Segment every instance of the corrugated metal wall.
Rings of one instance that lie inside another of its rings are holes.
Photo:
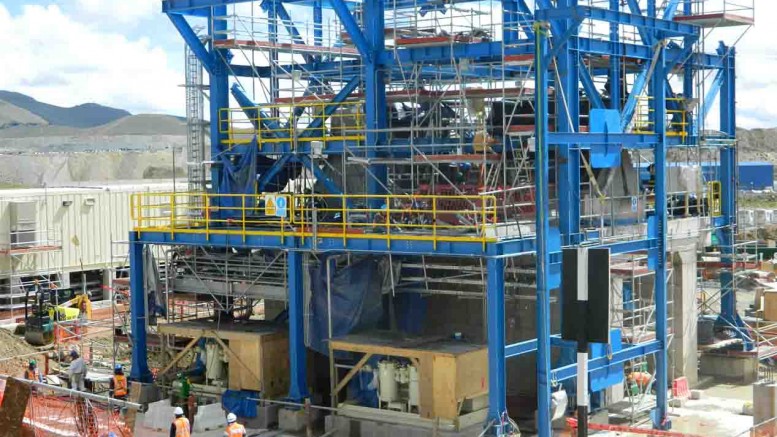
[[[43,233],[47,230],[51,231],[50,237],[61,240],[62,250],[55,253],[28,255],[16,258],[18,262],[40,264],[37,268],[57,270],[61,267],[64,272],[81,270],[81,265],[86,270],[105,268],[126,258],[127,244],[112,244],[112,241],[126,241],[131,227],[130,212],[130,195],[139,192],[172,192],[173,184],[164,184],[121,186],[111,186],[91,188],[70,188],[19,190],[10,190],[0,191],[0,245],[7,245],[9,241],[10,219],[9,206],[12,202],[31,201],[36,203],[38,229]],[[10,268],[10,257],[4,254],[0,259],[0,275],[7,274]]]

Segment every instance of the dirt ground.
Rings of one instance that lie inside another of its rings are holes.
[[[39,351],[38,349],[26,343],[23,337],[17,336],[8,330],[0,328],[0,374],[15,376],[22,376],[25,369],[30,358],[41,360],[43,357],[25,356]],[[22,356],[20,359],[16,357]]]

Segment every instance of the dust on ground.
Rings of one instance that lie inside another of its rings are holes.
[[[41,358],[31,355],[41,350],[28,344],[23,337],[17,336],[5,329],[0,328],[0,374],[21,377],[25,368],[27,367],[28,361],[32,358],[37,359]]]

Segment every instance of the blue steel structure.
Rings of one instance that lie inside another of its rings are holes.
[[[231,91],[258,131],[267,130],[272,138],[259,136],[257,146],[262,154],[280,156],[268,174],[274,175],[294,161],[312,169],[333,194],[350,194],[310,163],[314,144],[301,138],[315,135],[327,120],[315,121],[294,141],[291,133],[280,133],[272,104],[281,97],[279,72],[307,74],[310,84],[305,94],[324,94],[330,84],[341,81],[341,92],[328,94],[331,106],[323,110],[327,118],[358,88],[364,101],[363,139],[325,142],[323,154],[349,153],[367,161],[366,206],[372,211],[384,206],[391,180],[385,159],[407,157],[420,148],[426,156],[451,154],[451,147],[390,137],[386,87],[416,64],[436,68],[429,80],[457,78],[461,71],[446,70],[453,60],[470,62],[466,75],[488,74],[485,64],[500,64],[503,81],[530,77],[534,79],[533,164],[536,225],[534,234],[469,239],[440,237],[435,227],[431,239],[388,237],[389,225],[384,232],[352,239],[338,234],[269,230],[247,232],[245,224],[236,232],[211,226],[144,226],[142,217],[130,237],[133,351],[132,380],[151,380],[146,357],[146,307],[143,286],[143,248],[147,245],[211,246],[282,251],[287,252],[290,359],[290,401],[301,401],[308,396],[303,320],[303,255],[309,252],[389,254],[412,256],[441,256],[485,259],[486,278],[489,411],[487,423],[490,435],[509,435],[513,426],[506,408],[506,359],[535,353],[537,365],[537,429],[540,437],[550,436],[551,384],[575,377],[575,364],[552,367],[552,349],[575,347],[557,339],[551,327],[551,298],[560,283],[560,247],[584,244],[610,247],[612,255],[646,252],[655,275],[655,340],[625,346],[609,356],[590,357],[589,373],[618,368],[628,360],[651,355],[655,358],[657,406],[652,415],[655,428],[668,428],[667,309],[667,151],[674,147],[697,146],[706,140],[697,127],[715,94],[709,94],[701,110],[681,109],[688,121],[671,128],[668,113],[679,109],[668,79],[671,72],[683,71],[683,95],[694,96],[693,75],[712,69],[720,88],[720,128],[728,141],[719,142],[722,191],[722,214],[714,219],[726,262],[733,264],[736,220],[735,76],[735,51],[722,44],[716,53],[697,53],[695,49],[703,30],[691,20],[674,21],[676,13],[692,17],[692,0],[670,0],[660,9],[654,0],[609,1],[607,7],[583,5],[581,0],[537,0],[531,6],[523,0],[502,0],[503,26],[501,37],[427,45],[386,47],[386,11],[436,5],[426,1],[381,0],[343,1],[262,1],[263,10],[279,18],[268,30],[272,44],[283,27],[300,46],[309,37],[296,29],[286,5],[310,10],[315,25],[311,45],[322,48],[323,10],[331,8],[355,49],[347,58],[306,51],[302,61],[284,61],[273,45],[271,65],[245,65],[232,52],[241,47],[226,44],[230,30],[228,9],[247,0],[164,0],[162,9],[209,74],[211,157],[242,153],[229,145],[233,132],[222,112],[230,106],[230,83],[234,78],[269,79],[271,99],[267,114],[235,85]],[[601,159],[619,162],[621,150],[653,151],[655,167],[655,208],[638,219],[647,225],[647,232],[638,239],[620,239],[585,230],[581,214],[582,187],[589,161]],[[536,253],[536,339],[506,345],[505,326],[505,265],[507,259]],[[721,323],[746,329],[736,312],[736,301],[730,275],[721,274],[722,292]],[[223,185],[225,166],[212,165],[210,195],[246,194]],[[634,129],[635,110],[647,100],[650,129]],[[207,20],[210,38],[203,44],[188,21],[195,19]],[[581,34],[584,23],[608,28],[608,39]],[[515,152],[515,140],[505,139],[491,149],[496,153]],[[612,83],[606,100],[595,87],[605,79]],[[581,101],[591,106],[586,130],[582,126]],[[635,41],[622,41],[626,27],[639,35]],[[623,85],[626,69],[635,81],[630,87]],[[506,65],[511,55],[529,62]],[[264,175],[257,180],[260,185],[273,177]],[[343,199],[344,212],[354,199]]]

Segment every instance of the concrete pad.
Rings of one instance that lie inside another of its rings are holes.
[[[756,381],[758,376],[758,359],[757,354],[741,355],[731,355],[713,354],[703,354],[700,358],[699,366],[701,374],[713,376],[724,379],[733,380],[745,383],[752,383]]]
[[[199,405],[193,421],[193,432],[199,432],[208,431],[223,428],[226,426],[226,415],[221,405],[217,403],[204,405]]]
[[[691,389],[693,390],[690,390],[692,400],[699,400],[703,398],[705,393],[704,390],[695,389]]]

